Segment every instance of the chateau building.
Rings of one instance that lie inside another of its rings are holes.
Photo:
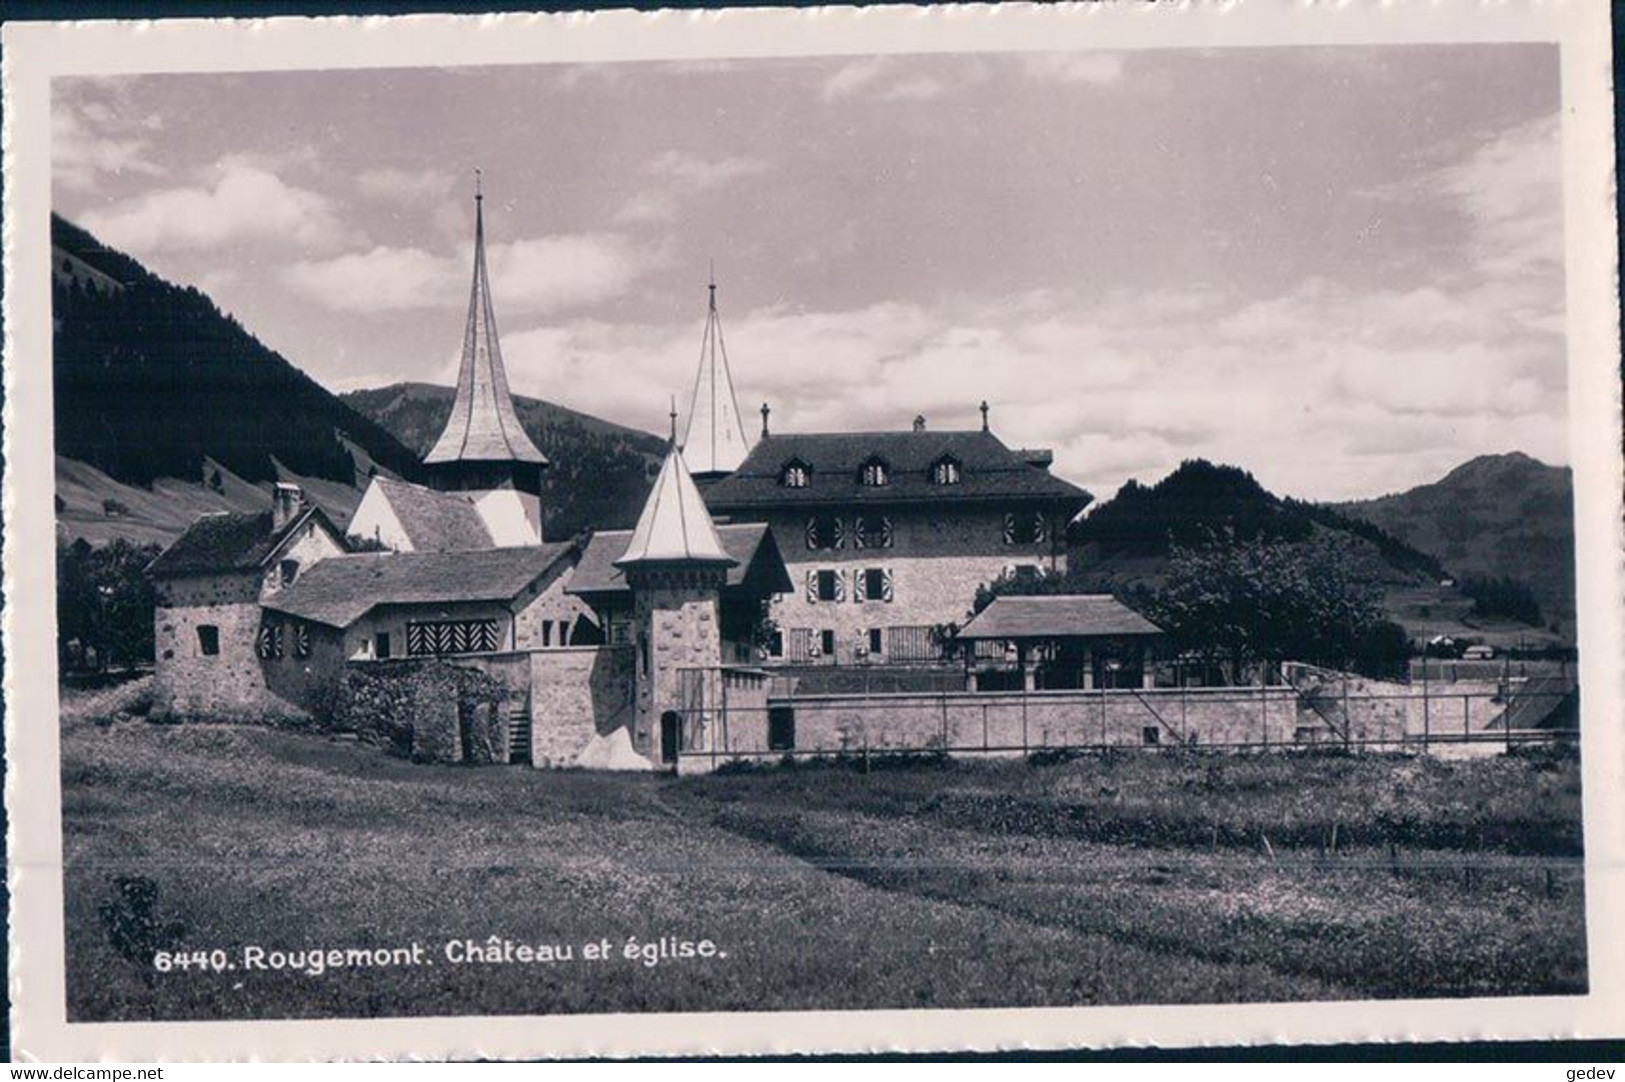
[[[710,511],[729,522],[764,522],[781,540],[794,589],[772,607],[778,630],[768,648],[769,659],[795,663],[916,662],[941,659],[946,635],[969,618],[977,587],[1002,576],[1065,569],[1064,527],[1092,501],[1089,493],[1049,472],[1050,451],[1012,450],[990,431],[985,403],[981,430],[932,431],[919,418],[910,432],[770,434],[765,406],[761,437],[736,471],[704,489]]]

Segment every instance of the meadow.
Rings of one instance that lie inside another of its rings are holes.
[[[1134,754],[1043,761],[821,763],[684,778],[416,765],[355,743],[311,734],[226,725],[163,726],[115,713],[109,692],[65,703],[62,735],[69,1018],[76,1021],[1242,1002],[1580,993],[1586,985],[1578,762],[1572,752],[1548,751],[1452,762],[1389,756]],[[389,948],[404,956],[415,944],[427,965],[247,968],[243,953]],[[467,962],[468,948],[497,940],[572,956],[551,961]],[[663,939],[672,950],[710,940],[714,954],[649,959],[642,949]],[[155,951],[189,962],[158,972]]]

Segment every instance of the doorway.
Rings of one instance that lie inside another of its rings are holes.
[[[661,762],[667,764],[675,764],[678,758],[681,729],[681,718],[677,712],[668,710],[660,716],[660,744]]]

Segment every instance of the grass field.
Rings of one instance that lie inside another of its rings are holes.
[[[354,744],[260,728],[96,723],[96,703],[65,709],[63,740],[69,1016],[73,1020],[246,1018],[1215,1002],[1570,993],[1586,988],[1577,762],[1549,755],[1444,763],[1408,759],[1133,755],[1052,763],[920,764],[865,773],[839,765],[684,778],[413,765]],[[397,947],[418,943],[430,965],[302,971],[151,969],[153,949],[211,950]],[[529,964],[450,964],[443,944],[493,937],[572,948],[572,960]],[[722,955],[644,964],[621,953],[628,936],[644,944],[663,936],[714,941]],[[582,945],[608,939],[612,958],[587,960]]]

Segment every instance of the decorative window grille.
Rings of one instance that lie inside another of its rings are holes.
[[[281,658],[284,654],[283,637],[283,625],[279,623],[268,623],[263,625],[258,632],[256,644],[257,654],[261,659],[268,660]]]
[[[427,656],[455,653],[488,653],[497,650],[498,631],[496,619],[482,620],[415,622],[407,624],[407,651],[409,656]]]

